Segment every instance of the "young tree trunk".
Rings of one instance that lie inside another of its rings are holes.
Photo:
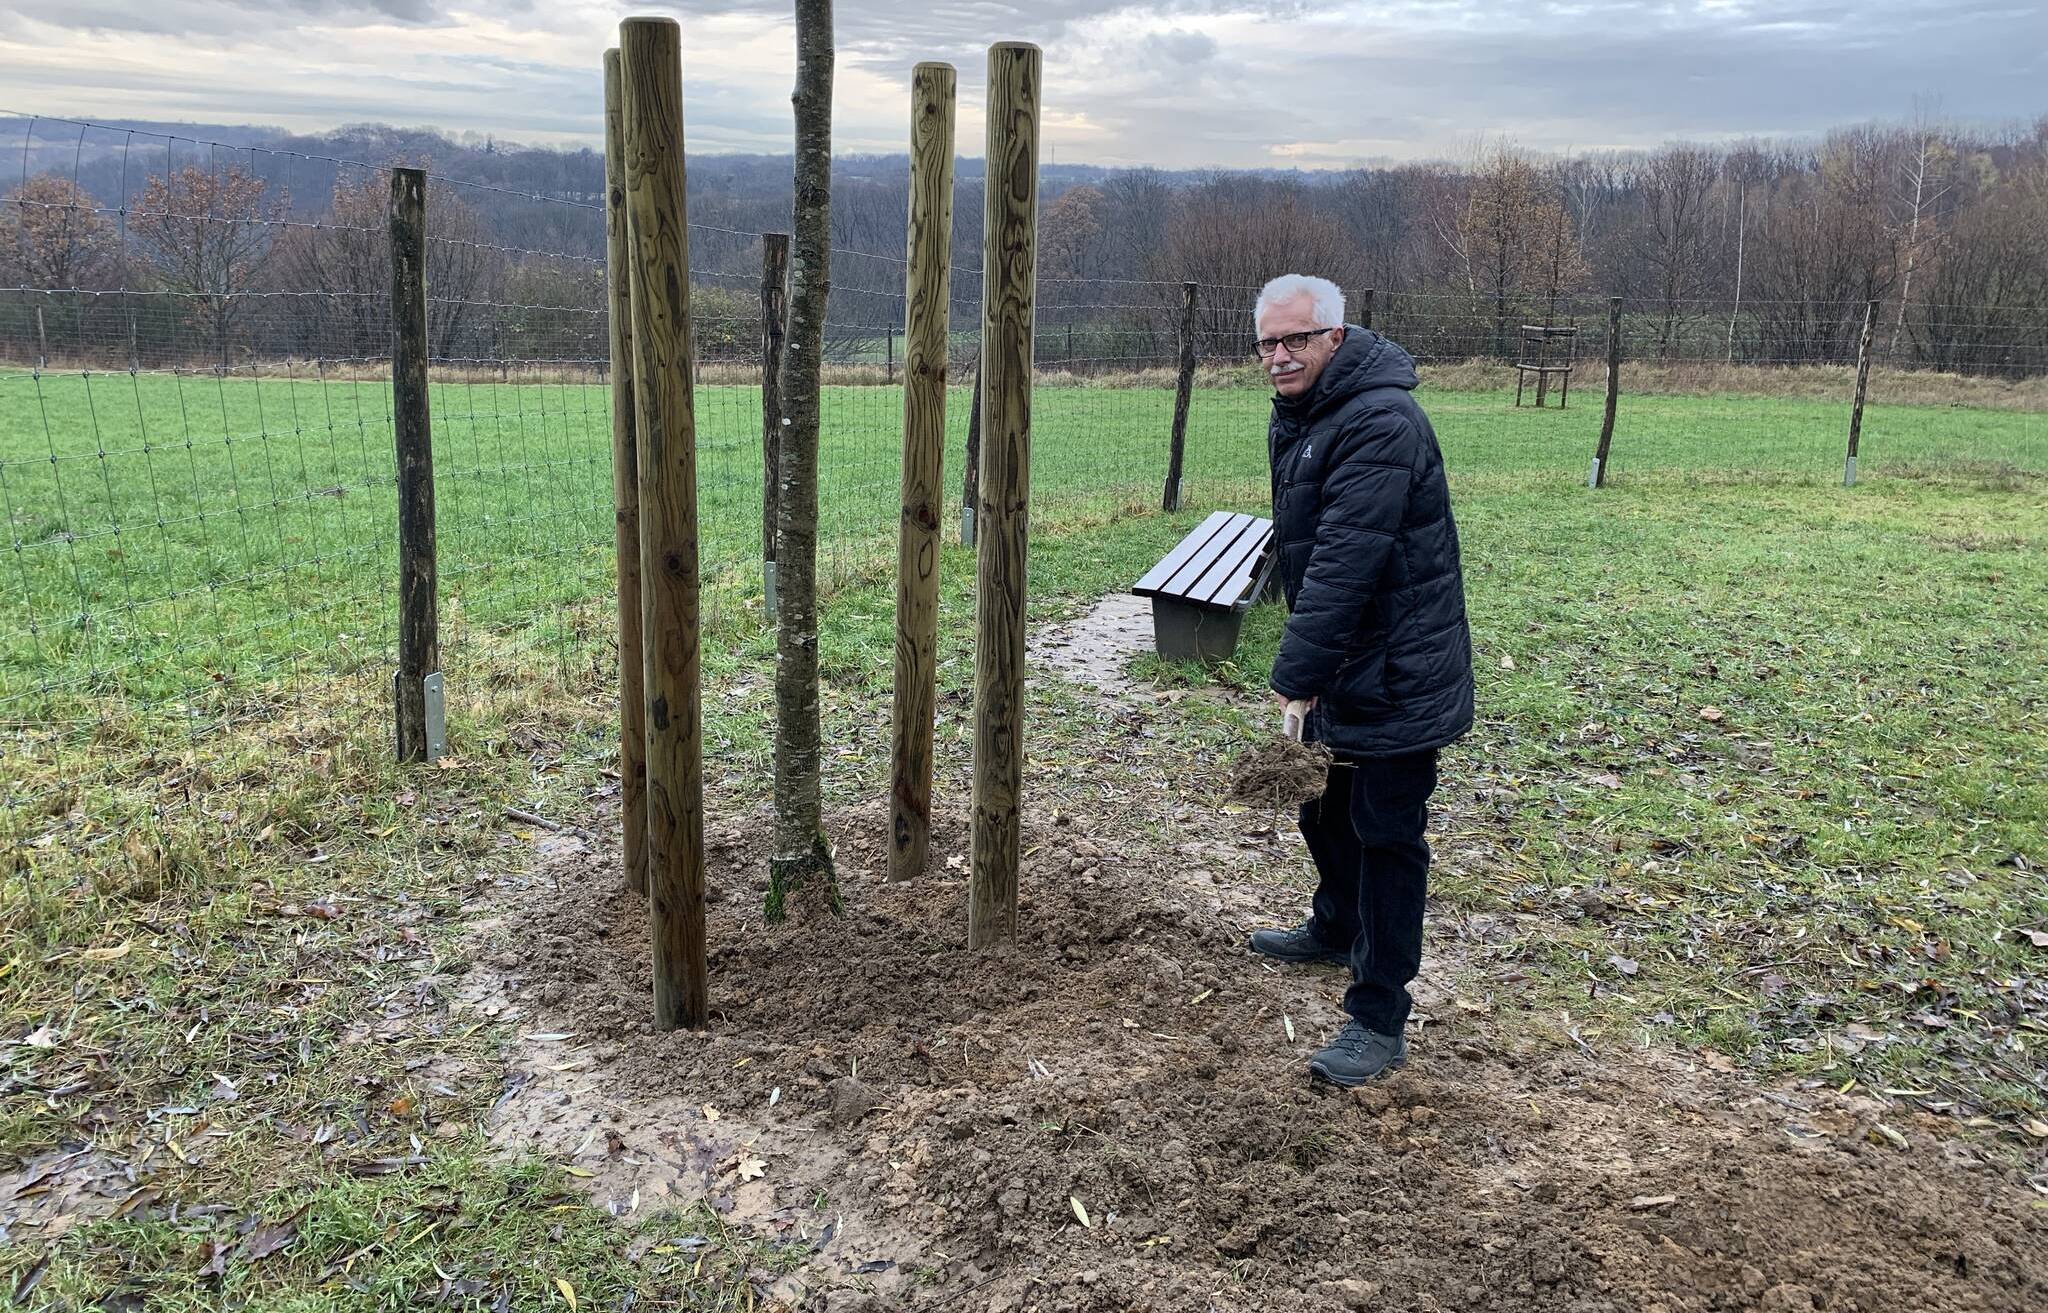
[[[831,0],[796,0],[797,70],[794,94],[795,136],[793,230],[788,331],[779,390],[785,424],[780,447],[776,540],[778,582],[775,765],[776,844],[764,913],[772,920],[784,917],[793,898],[839,908],[832,858],[821,825],[821,739],[816,578],[821,359],[829,287],[831,114],[834,55]]]

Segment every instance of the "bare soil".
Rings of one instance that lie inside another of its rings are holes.
[[[1342,981],[1332,968],[1275,968],[1244,950],[1252,925],[1298,919],[1306,897],[1299,841],[1222,808],[1172,811],[1169,842],[1074,804],[1072,790],[1027,812],[1019,941],[987,955],[964,950],[964,817],[941,813],[925,878],[887,884],[884,799],[836,818],[847,914],[767,927],[758,916],[770,827],[762,813],[711,830],[713,1025],[706,1033],[652,1033],[645,905],[619,888],[614,850],[561,851],[491,896],[497,912],[459,1008],[519,1018],[492,1133],[504,1147],[558,1157],[621,1215],[707,1198],[731,1223],[796,1245],[803,1267],[774,1288],[784,1306],[807,1309],[1310,1310],[2028,1310],[2048,1307],[2048,1211],[1948,1123],[1827,1091],[1764,1088],[1680,1052],[1585,1047],[1465,996],[1465,957],[1489,926],[1434,910],[1408,1069],[1356,1094],[1311,1084],[1303,1060],[1337,1024]]]
[[[1242,757],[1233,768],[1229,797],[1232,802],[1248,806],[1275,809],[1290,808],[1322,796],[1333,756],[1323,744],[1301,743],[1276,735],[1272,740]]]

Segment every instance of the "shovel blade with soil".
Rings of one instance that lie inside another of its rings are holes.
[[[1257,808],[1287,809],[1322,796],[1332,758],[1327,746],[1279,736],[1242,757],[1233,765],[1229,801]]]

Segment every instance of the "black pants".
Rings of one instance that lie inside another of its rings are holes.
[[[1319,881],[1313,904],[1315,932],[1325,944],[1350,954],[1353,981],[1344,998],[1344,1009],[1373,1032],[1400,1035],[1413,1005],[1407,986],[1417,975],[1421,955],[1425,893],[1430,850],[1424,838],[1428,801],[1437,783],[1437,752],[1432,750],[1395,757],[1338,761],[1331,766],[1325,794],[1301,807],[1300,826],[1318,869]]]

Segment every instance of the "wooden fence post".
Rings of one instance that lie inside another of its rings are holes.
[[[1589,478],[1589,486],[1597,489],[1604,486],[1617,410],[1622,331],[1622,297],[1609,297],[1606,397],[1601,430]]]
[[[913,73],[911,116],[911,165],[905,288],[904,422],[893,714],[891,880],[921,876],[928,858],[932,785],[943,463],[947,395],[956,69],[945,63],[919,63]]]
[[[1844,487],[1854,487],[1856,482],[1860,435],[1870,367],[1871,347],[1879,302],[1873,299],[1868,302],[1860,340],[1856,382],[1849,430],[1844,479]]]
[[[645,725],[638,469],[634,408],[630,270],[626,206],[620,53],[616,48],[604,54],[607,270],[617,575],[618,579],[620,760],[623,872],[627,886],[643,894],[647,887],[646,856]]]
[[[672,19],[635,17],[621,23],[625,153],[631,268],[636,426],[639,452],[647,753],[647,857],[656,1028],[700,1027],[708,1018],[705,934],[699,623],[699,570],[694,417],[679,27]]]
[[[1024,677],[1039,130],[1042,57],[1038,46],[1005,41],[988,52],[982,383],[986,412],[979,520],[973,806],[968,938],[971,949],[1015,938],[1024,756]]]
[[[777,577],[775,533],[777,518],[782,420],[780,398],[780,377],[787,329],[788,295],[789,234],[763,233],[763,271],[760,295],[762,328],[763,512],[764,606],[766,617],[772,621],[777,609]]]
[[[1169,512],[1180,510],[1186,438],[1196,360],[1195,329],[1198,283],[1187,281],[1182,284],[1183,305],[1180,322],[1175,400],[1170,439],[1169,466],[1163,491],[1162,510]]]
[[[445,753],[445,720],[438,644],[436,519],[428,371],[428,346],[425,292],[426,226],[424,170],[398,167],[391,174],[389,215],[392,279],[393,351],[393,410],[398,500],[399,594],[399,641],[395,691],[396,747],[399,761],[425,761]]]
[[[1372,288],[1367,288],[1361,293],[1359,326],[1370,330],[1373,326],[1376,290]]]

